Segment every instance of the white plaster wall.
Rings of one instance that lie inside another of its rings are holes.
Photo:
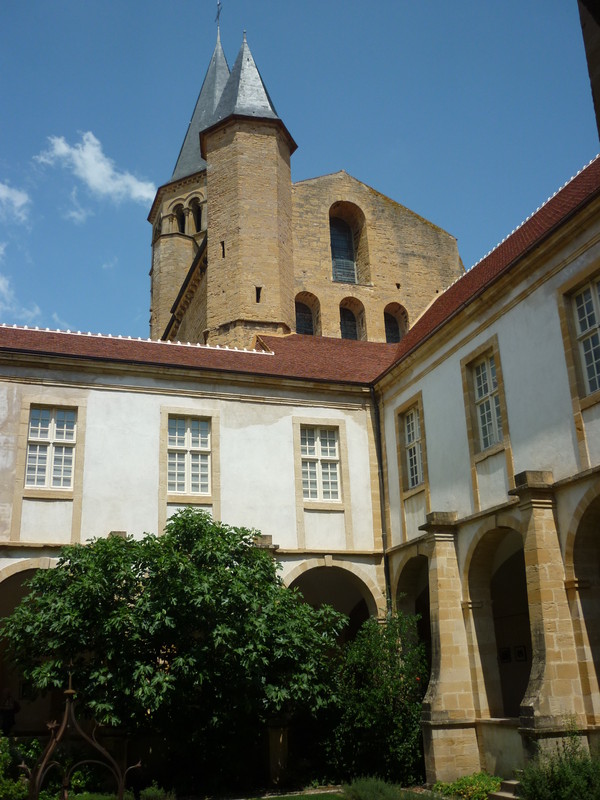
[[[47,500],[24,499],[22,507],[21,526],[21,540],[25,542],[46,542],[68,544],[71,540],[71,533],[73,502],[69,500]]]
[[[123,530],[136,536],[146,532],[158,532],[158,486],[160,415],[161,396],[136,393],[91,391],[88,397],[83,488],[82,525],[82,540],[105,536],[112,530]]]

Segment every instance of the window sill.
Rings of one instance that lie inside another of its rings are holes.
[[[334,501],[330,502],[324,501],[312,501],[305,499],[303,500],[304,506],[304,510],[315,511],[325,511],[344,512],[344,504],[340,501]]]
[[[213,501],[213,497],[209,494],[189,494],[167,493],[167,503],[173,504],[198,505],[212,505]]]
[[[29,499],[52,500],[74,500],[74,493],[72,489],[64,489],[40,488],[26,487],[23,491],[23,499]]]
[[[598,390],[586,396],[580,397],[580,409],[584,410],[593,406],[600,403],[600,390]]]
[[[418,495],[425,492],[425,483],[423,482],[416,486],[408,489],[403,490],[402,495],[402,499],[405,500]]]
[[[505,441],[503,441],[495,444],[478,453],[475,454],[474,459],[475,463],[479,463],[484,461],[488,458],[498,454],[505,451],[506,447]]]

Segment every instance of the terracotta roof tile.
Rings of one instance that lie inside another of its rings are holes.
[[[248,374],[358,384],[370,382],[393,362],[396,348],[389,345],[296,335],[285,337],[264,336],[259,340],[265,349],[252,351],[87,334],[43,330],[27,328],[0,326],[0,352],[39,354],[53,359],[61,357],[160,367]]]

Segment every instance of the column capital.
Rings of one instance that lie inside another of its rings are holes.
[[[508,495],[519,497],[520,505],[526,505],[530,504],[547,506],[552,505],[554,501],[553,478],[553,473],[547,469],[543,471],[524,471],[515,475],[515,488],[509,490]]]
[[[434,511],[426,514],[426,522],[418,528],[432,535],[437,540],[450,539],[454,539],[457,528],[457,521],[458,515],[456,511]]]

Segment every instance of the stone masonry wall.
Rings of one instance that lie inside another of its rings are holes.
[[[293,187],[293,214],[295,293],[308,292],[315,294],[320,303],[322,332],[324,336],[339,337],[339,303],[346,298],[356,298],[364,305],[367,337],[369,341],[385,341],[384,308],[390,303],[400,303],[408,313],[409,324],[413,323],[435,297],[463,273],[455,238],[438,227],[343,172],[296,183]],[[364,213],[368,248],[368,284],[333,283],[329,226],[330,207],[340,201],[355,204]]]

